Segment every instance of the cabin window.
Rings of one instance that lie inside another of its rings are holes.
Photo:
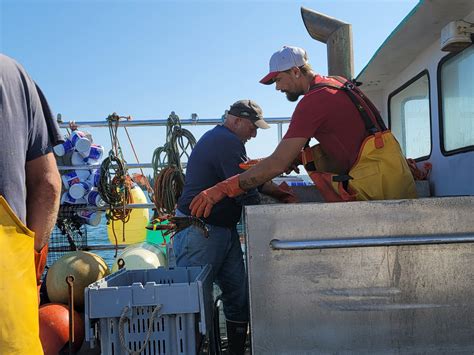
[[[468,147],[474,147],[474,46],[470,46],[469,48],[451,57],[441,63],[440,76],[441,118],[443,138],[443,151],[446,153],[452,153]]]
[[[406,157],[416,159],[429,156],[431,151],[430,105],[429,84],[428,72],[424,72],[419,75],[404,85],[389,96],[389,120],[390,128],[400,144],[403,152]]]

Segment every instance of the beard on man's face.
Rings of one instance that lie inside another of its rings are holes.
[[[287,98],[290,102],[294,102],[298,100],[299,96],[303,94],[302,92],[285,92]]]

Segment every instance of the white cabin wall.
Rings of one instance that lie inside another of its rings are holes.
[[[366,91],[364,87],[362,86],[361,88],[363,91],[369,98],[372,102],[379,110],[385,123],[387,124],[388,122],[387,118],[388,118],[383,109],[384,103],[384,92],[381,90]]]
[[[430,187],[432,196],[474,195],[474,151],[461,153],[449,156],[444,156],[441,151],[439,118],[437,70],[440,60],[450,53],[440,51],[440,43],[439,39],[434,42],[425,50],[407,67],[392,80],[388,82],[378,90],[368,91],[364,91],[380,110],[385,122],[388,122],[388,98],[391,93],[402,86],[424,70],[428,70],[430,87],[431,132],[432,147],[431,148],[431,154],[427,161],[431,162],[433,166],[430,178]],[[473,22],[474,17],[474,12],[464,19]]]

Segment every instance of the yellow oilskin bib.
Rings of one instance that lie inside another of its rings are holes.
[[[391,132],[388,130],[380,133],[379,139],[383,139],[383,147],[376,147],[377,137],[368,137],[363,143],[358,158],[349,172],[349,174],[353,179],[349,181],[348,187],[349,191],[354,192],[356,200],[380,200],[417,198],[415,182],[405,158],[396,139]]]
[[[390,131],[386,130],[367,137],[362,144],[356,161],[347,175],[338,175],[333,173],[316,171],[307,171],[310,176],[326,201],[331,202],[374,200],[402,199],[417,198],[416,187],[412,174],[396,139]],[[348,185],[344,188],[344,180]],[[317,168],[319,162],[315,161]]]
[[[34,258],[34,233],[25,226],[14,213],[4,198],[0,195],[0,250],[2,254],[0,260],[0,351],[1,355],[12,354],[43,354],[42,347],[39,336],[39,326],[38,299]]]
[[[410,169],[395,137],[386,127],[378,111],[373,104],[357,86],[357,82],[347,80],[341,77],[333,76],[339,84],[325,82],[313,85],[310,90],[325,87],[345,92],[356,108],[365,126],[366,132],[370,134],[362,143],[356,160],[349,172],[345,172],[339,167],[321,149],[309,148],[309,139],[302,155],[302,160],[309,175],[326,202],[332,202],[374,200],[403,199],[416,198],[416,186]],[[368,113],[372,113],[373,119]]]

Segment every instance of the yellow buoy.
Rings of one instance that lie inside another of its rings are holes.
[[[84,303],[84,289],[92,283],[110,274],[110,270],[104,260],[99,256],[93,253],[82,251],[75,251],[64,255],[51,266],[47,274],[46,281],[47,294],[50,301],[59,303],[68,304],[68,298],[69,292],[66,277],[70,275],[74,277],[73,289],[75,307],[82,308]]]
[[[112,267],[112,272],[116,272],[118,269],[118,260],[121,259],[124,261],[124,266],[127,270],[150,269],[155,269],[161,266],[166,266],[166,257],[160,248],[146,242],[133,244],[126,247],[117,257]]]
[[[109,241],[113,244],[115,244],[114,229],[118,244],[132,244],[141,242],[146,239],[146,228],[149,218],[149,209],[137,209],[132,210],[128,221],[125,225],[125,240],[123,240],[124,235],[123,230],[124,225],[122,221],[114,221],[112,227],[112,222],[109,223],[107,227],[107,233]],[[143,204],[148,202],[142,189],[136,184],[130,191],[134,204]]]

